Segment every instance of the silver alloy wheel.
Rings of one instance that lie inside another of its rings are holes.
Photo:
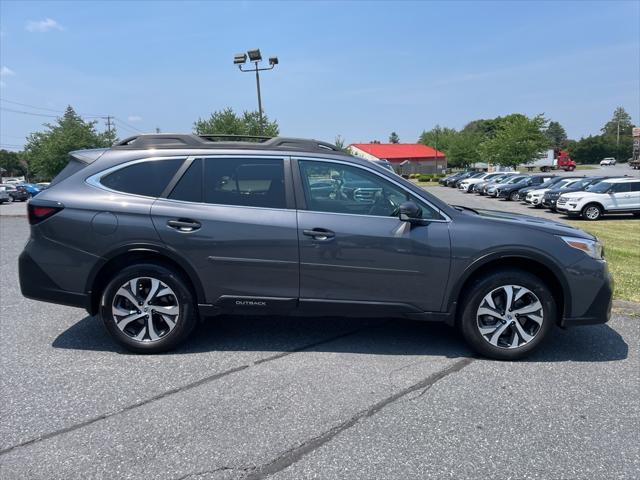
[[[477,311],[477,326],[484,339],[495,347],[510,349],[521,347],[533,340],[542,327],[543,321],[543,306],[539,299],[530,289],[517,285],[505,285],[497,288],[488,293],[481,301]]]
[[[597,219],[600,215],[600,211],[598,207],[594,206],[589,206],[585,211],[585,215],[588,219],[593,220]]]
[[[176,295],[170,287],[153,277],[138,277],[128,281],[119,288],[114,296],[112,304],[112,315],[117,326],[121,331],[134,340],[141,342],[153,342],[161,339],[170,333],[179,321],[180,311],[179,303]]]

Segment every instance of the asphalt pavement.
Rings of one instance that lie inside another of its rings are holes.
[[[25,216],[0,216],[0,478],[51,479],[73,478],[262,479],[344,479],[507,478],[637,479],[640,472],[640,367],[638,358],[640,305],[616,301],[615,313],[609,324],[554,331],[542,349],[526,361],[512,363],[491,361],[475,357],[456,332],[446,326],[401,320],[269,317],[221,317],[205,322],[186,346],[170,354],[150,356],[131,355],[114,345],[100,322],[82,310],[32,301],[20,296],[17,275],[17,257],[29,235]],[[435,194],[466,196],[442,187]]]

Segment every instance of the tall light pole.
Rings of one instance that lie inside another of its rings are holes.
[[[260,124],[261,134],[264,127],[260,85],[259,71],[272,70],[279,62],[277,57],[271,57],[268,59],[269,67],[260,68],[259,63],[262,59],[260,49],[252,49],[254,50],[249,50],[245,53],[236,54],[234,57],[234,64],[238,66],[239,70],[243,72],[255,72]],[[250,68],[242,68],[246,61],[248,56],[249,61],[254,63],[254,67]]]

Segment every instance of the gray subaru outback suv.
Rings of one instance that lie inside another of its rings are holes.
[[[566,225],[525,216],[451,206],[373,162],[348,156],[331,144],[312,140],[284,138],[233,140],[211,136],[158,134],[131,137],[107,149],[71,152],[69,163],[47,189],[30,201],[28,208],[31,236],[19,260],[21,290],[25,297],[84,308],[92,315],[98,314],[115,340],[133,352],[152,353],[171,350],[187,338],[201,318],[219,314],[263,314],[330,315],[403,318],[443,322],[458,327],[469,344],[483,356],[512,360],[533,352],[557,325],[562,327],[607,322],[610,316],[612,285],[600,243],[591,235]]]

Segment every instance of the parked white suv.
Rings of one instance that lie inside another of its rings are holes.
[[[612,157],[608,157],[601,160],[600,165],[601,166],[607,166],[616,165],[616,159]]]
[[[495,172],[491,173],[486,173],[478,177],[468,178],[462,181],[458,185],[458,189],[465,192],[469,193],[471,185],[477,184],[482,182],[489,181],[494,178],[504,174],[506,172]]]
[[[634,178],[618,178],[604,180],[589,187],[584,191],[567,193],[560,196],[557,202],[557,210],[572,216],[580,216],[588,220],[599,220],[603,214],[612,213],[633,213],[640,216],[640,179]]]
[[[533,205],[537,207],[541,207],[544,195],[548,190],[553,189],[565,188],[578,181],[583,180],[583,178],[568,178],[560,181],[548,188],[541,188],[529,191],[526,195],[525,202]]]

